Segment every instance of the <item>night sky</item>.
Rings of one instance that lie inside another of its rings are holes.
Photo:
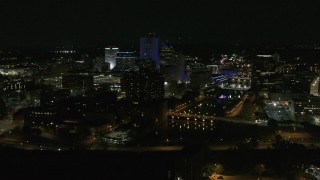
[[[157,32],[162,40],[175,41],[179,36],[184,41],[198,43],[226,44],[231,43],[301,43],[312,43],[320,41],[320,14],[319,7],[309,1],[294,2],[288,1],[239,1],[216,0],[204,1],[182,1],[128,0],[116,1],[109,0],[105,1],[69,2],[49,0],[45,1],[32,1],[0,0],[0,47],[40,47],[78,44],[91,46],[95,45],[118,44],[136,44],[140,36],[147,32]]]

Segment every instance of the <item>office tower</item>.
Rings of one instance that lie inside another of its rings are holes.
[[[186,57],[180,53],[176,53],[173,47],[173,46],[168,43],[164,43],[161,47],[160,53],[161,61],[161,70],[160,72],[164,75],[166,83],[167,82],[178,82],[185,81],[186,79],[186,70],[185,63]]]
[[[163,44],[162,43],[160,54],[161,61],[161,65],[170,65],[175,62],[173,60],[174,58],[175,52],[172,45],[171,45],[167,43]]]
[[[124,51],[126,52],[117,52],[116,57],[116,70],[123,71],[130,69],[133,69],[135,65],[135,61],[136,59],[135,54],[134,52],[130,52]]]
[[[112,70],[116,65],[116,61],[117,53],[119,52],[119,48],[117,47],[107,47],[109,48],[105,48],[105,62],[109,63],[110,65],[110,70]]]
[[[164,80],[160,73],[159,72],[142,69],[143,70],[135,71],[128,71],[123,74],[121,81],[121,87],[122,91],[126,93],[126,98],[131,101],[134,102],[142,102],[150,100],[156,100],[163,99],[164,95]]]
[[[320,82],[320,77],[315,78],[311,83],[310,88],[310,95],[317,96],[319,96],[319,87],[320,89],[319,82],[320,84],[319,80]]]
[[[150,60],[153,62],[156,69],[160,69],[160,65],[159,50],[159,38],[154,35],[156,34],[152,33],[149,33],[149,34],[145,36],[140,38],[140,59],[143,60]]]

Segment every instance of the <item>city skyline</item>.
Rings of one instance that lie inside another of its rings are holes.
[[[0,4],[0,152],[2,179],[149,179],[173,180],[256,179],[320,179],[320,32],[318,7],[310,2],[299,2],[239,0],[234,2],[227,0],[190,1],[142,0],[137,2],[126,0],[120,2],[115,0],[105,1],[67,2],[60,0],[27,1],[13,0],[2,0]]]

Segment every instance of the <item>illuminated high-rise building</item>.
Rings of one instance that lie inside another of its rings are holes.
[[[116,62],[116,70],[121,71],[130,70],[128,69],[133,69],[135,65],[135,63],[136,57],[134,52],[122,51],[124,52],[119,52],[117,53]]]
[[[161,65],[171,65],[173,62],[174,57],[175,53],[175,52],[172,45],[171,45],[167,43],[163,44],[162,43],[160,54],[161,61]]]
[[[148,69],[141,69],[138,71],[127,71],[123,73],[121,80],[121,87],[122,91],[126,93],[126,99],[131,101],[134,102],[142,102],[150,100],[156,100],[163,99],[164,97],[164,79],[159,72],[147,70]]]
[[[105,48],[105,62],[109,63],[110,65],[110,70],[112,70],[116,65],[116,61],[117,53],[119,52],[119,48],[117,47],[107,47],[109,48]]]
[[[320,83],[320,77],[315,78],[311,83],[310,88],[310,95],[317,96],[319,96],[319,91],[320,85],[319,87]]]
[[[156,69],[160,69],[160,65],[159,50],[159,38],[153,33],[149,33],[149,34],[145,36],[140,38],[140,59],[143,60],[151,60],[154,64]]]

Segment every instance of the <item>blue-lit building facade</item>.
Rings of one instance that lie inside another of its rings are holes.
[[[154,64],[156,69],[160,69],[160,65],[159,48],[159,38],[154,35],[156,34],[150,33],[149,34],[145,36],[140,38],[140,59],[143,60],[152,60],[152,61]]]

